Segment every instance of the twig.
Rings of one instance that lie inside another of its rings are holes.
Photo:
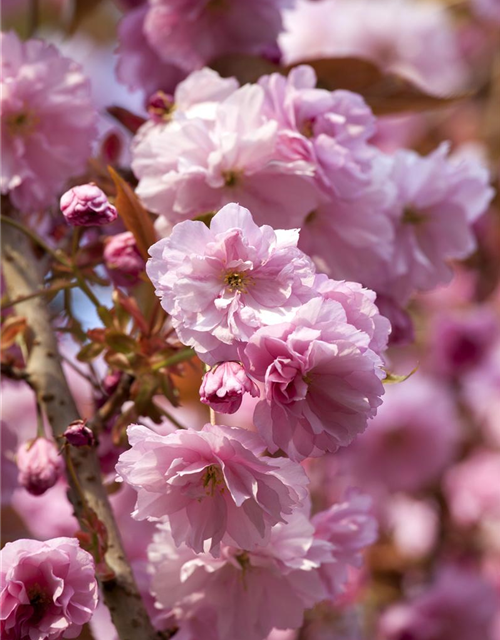
[[[96,513],[107,529],[109,544],[105,560],[116,576],[114,580],[103,584],[104,599],[109,609],[120,640],[157,640],[161,636],[154,630],[143,604],[130,567],[127,561],[118,529],[102,481],[98,458],[94,449],[87,447],[71,447],[69,453],[86,502]],[[25,317],[32,335],[31,347],[27,356],[26,371],[36,391],[39,402],[50,424],[55,438],[61,436],[70,423],[80,418],[64,374],[49,311],[45,300],[38,296],[17,304],[16,312]],[[2,225],[2,253],[3,271],[7,290],[10,296],[28,296],[39,289],[41,282],[39,264],[23,229],[16,229],[11,222]],[[71,493],[76,515],[83,524],[84,506],[70,478]]]

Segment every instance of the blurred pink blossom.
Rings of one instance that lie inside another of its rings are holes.
[[[16,458],[19,471],[18,482],[30,493],[34,495],[41,495],[56,484],[64,468],[64,463],[56,445],[54,442],[43,437],[37,437],[35,440],[26,442],[19,447]]]
[[[132,233],[127,231],[107,238],[103,254],[106,269],[114,284],[118,286],[133,286],[139,283],[139,275],[143,272],[145,263],[137,247],[136,241]]]

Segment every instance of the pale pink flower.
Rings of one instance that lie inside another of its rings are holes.
[[[488,185],[489,177],[486,169],[472,160],[448,158],[449,146],[445,143],[428,156],[422,157],[412,151],[403,150],[395,154],[391,178],[398,192],[390,209],[395,231],[394,252],[385,267],[385,277],[379,278],[377,283],[363,283],[404,303],[415,289],[425,291],[451,280],[453,273],[448,263],[452,260],[465,259],[475,250],[476,243],[472,225],[485,211],[493,196],[493,189]]]
[[[399,552],[404,556],[411,559],[422,559],[431,552],[438,539],[440,521],[436,504],[429,500],[419,500],[404,494],[397,494],[388,498],[384,496],[384,517],[392,538]]]
[[[254,397],[259,397],[259,390],[257,386],[246,373],[244,367],[238,362],[230,361],[216,364],[213,368],[204,375],[200,391],[200,398],[201,402],[210,406],[216,411],[227,414],[235,413],[240,407],[242,403],[243,395],[247,393]]]
[[[176,66],[167,62],[163,62],[157,53],[149,43],[144,32],[144,22],[149,10],[149,5],[145,4],[135,8],[124,16],[118,25],[118,40],[116,73],[119,81],[133,91],[140,89],[148,96],[158,90],[173,91],[178,82],[184,78],[186,73]]]
[[[279,145],[284,156],[294,160],[299,158],[317,165],[317,177],[319,185],[326,190],[345,195],[351,195],[354,190],[360,190],[369,180],[368,172],[371,166],[371,152],[366,142],[375,133],[375,117],[361,96],[345,90],[330,91],[316,88],[317,78],[312,66],[303,65],[293,69],[287,77],[277,73],[262,77],[259,82],[266,92],[265,112],[268,117],[277,121],[279,125]]]
[[[320,574],[331,599],[335,599],[342,594],[348,579],[348,567],[360,568],[362,564],[362,551],[376,541],[378,533],[377,522],[371,512],[372,501],[370,497],[350,488],[341,502],[336,503],[326,510],[318,513],[311,519],[315,529],[315,537],[330,543],[330,561],[324,561],[320,568]]]
[[[457,523],[467,526],[480,524],[488,520],[500,521],[500,452],[484,450],[477,450],[464,460],[452,467],[446,474],[444,481],[444,489],[452,516]]]
[[[93,558],[89,553],[81,549],[76,538],[56,538],[45,542],[23,539],[11,543],[7,543],[1,552],[1,567],[0,571],[1,589],[0,601],[1,605],[0,626],[3,640],[17,640],[27,638],[31,640],[57,640],[61,638],[75,638],[79,636],[83,625],[89,621],[97,605],[98,591]]]
[[[261,457],[265,446],[257,435],[242,429],[207,424],[201,431],[181,430],[164,437],[143,426],[134,425],[128,428],[131,449],[121,455],[116,468],[119,475],[139,492],[134,518],[169,519],[176,545],[184,542],[198,554],[208,547],[215,556],[219,554],[221,541],[245,548],[268,544],[272,526],[287,519],[306,496],[307,477],[300,466],[284,458],[273,459]]]
[[[224,0],[150,0],[144,28],[148,41],[164,61],[175,65],[188,72],[200,67],[225,54],[232,53],[258,53],[266,47],[275,43],[282,26],[281,9],[294,5],[292,0],[232,0],[228,2]]]
[[[34,495],[41,495],[55,484],[63,471],[64,465],[62,458],[54,442],[43,437],[39,437],[34,440],[26,442],[19,447],[16,456],[17,464],[19,471],[18,482],[29,492]]]
[[[144,271],[145,263],[141,255],[137,246],[136,241],[132,233],[127,231],[110,237],[107,239],[103,254],[106,269],[113,282],[118,286],[132,286],[138,283],[140,274]]]
[[[299,158],[293,161],[283,156],[278,143],[278,123],[266,117],[264,111],[265,92],[261,86],[245,85],[218,102],[208,118],[204,109],[200,110],[198,117],[174,118],[172,122],[162,126],[147,123],[134,139],[132,168],[139,180],[137,192],[148,209],[164,216],[172,223],[212,213],[230,202],[237,202],[253,211],[258,223],[270,223],[276,228],[292,228],[299,225],[318,202],[319,194],[313,179],[315,168],[313,164]]]
[[[473,10],[478,16],[486,21],[490,21],[496,24],[500,24],[500,4],[499,0],[471,0],[471,5]]]
[[[458,566],[446,566],[439,571],[433,584],[411,601],[391,606],[382,616],[379,627],[380,640],[458,640],[490,640],[494,615],[498,609],[498,598],[492,586],[479,574],[473,570]]]
[[[257,330],[245,349],[251,374],[265,384],[265,399],[256,406],[254,421],[270,452],[282,449],[293,459],[300,460],[309,456],[317,456],[347,445],[365,429],[368,418],[374,416],[383,394],[381,359],[369,346],[371,339],[369,335],[349,323],[342,303],[335,300],[316,298],[303,305],[289,322]]]
[[[268,546],[246,550],[224,547],[218,560],[206,554],[196,555],[184,545],[175,549],[167,526],[162,525],[149,550],[152,590],[160,607],[168,609],[172,607],[177,617],[206,618],[207,609],[212,611],[216,617],[219,640],[263,640],[273,627],[280,629],[298,628],[303,623],[303,611],[327,597],[318,570],[322,560],[328,560],[329,543],[313,538],[314,529],[305,515],[298,512],[288,524],[277,524],[272,530]]]
[[[383,404],[367,430],[346,452],[349,468],[358,483],[366,489],[381,487],[390,491],[418,491],[438,479],[440,474],[453,459],[460,436],[460,423],[448,389],[437,381],[418,374],[401,383],[388,386]]]
[[[106,195],[97,185],[91,183],[74,187],[63,194],[60,200],[60,205],[61,211],[68,223],[73,226],[98,226],[108,224],[116,220],[118,214],[116,209],[109,201]]]
[[[79,65],[67,58],[61,56],[55,47],[40,40],[21,42],[15,32],[1,33],[2,66],[1,89],[1,118],[3,158],[1,177],[1,193],[9,195],[13,205],[24,213],[35,212],[52,204],[61,188],[69,177],[83,171],[96,135],[96,123],[97,113],[91,102],[89,82],[83,74]]]
[[[398,73],[439,94],[445,94],[462,89],[467,77],[467,71],[461,53],[457,34],[446,10],[437,3],[422,3],[415,0],[320,0],[316,2],[301,0],[295,9],[285,13],[285,30],[279,41],[286,64],[319,58],[338,57],[361,57],[374,61],[385,71]]]
[[[231,203],[222,208],[212,219],[209,228],[200,221],[185,221],[175,226],[171,235],[152,246],[146,269],[164,308],[172,317],[172,322],[182,342],[195,348],[203,359],[212,364],[220,360],[239,359],[237,344],[247,342],[254,332],[263,325],[280,322],[312,294],[309,288],[314,278],[314,269],[310,260],[297,248],[298,230],[274,230],[269,226],[257,227],[249,210]],[[214,350],[227,344],[227,352],[220,357]]]

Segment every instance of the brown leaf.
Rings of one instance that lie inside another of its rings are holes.
[[[109,166],[108,170],[116,186],[117,193],[115,205],[127,228],[134,235],[139,251],[145,260],[149,259],[148,251],[149,247],[156,242],[156,235],[150,215],[141,204],[132,188],[113,168]]]
[[[140,116],[135,114],[124,108],[119,106],[111,106],[107,108],[107,112],[117,120],[121,124],[128,130],[132,133],[135,134],[142,124],[146,123],[146,119]]]
[[[2,350],[10,348],[15,343],[17,336],[25,331],[27,327],[27,322],[25,317],[19,316],[9,316],[6,320],[2,322],[2,339],[1,346]]]
[[[263,75],[279,72],[286,73],[283,69],[277,65],[272,63],[261,57],[244,54],[230,54],[218,58],[209,65],[223,77],[236,77],[241,84],[254,83]]]

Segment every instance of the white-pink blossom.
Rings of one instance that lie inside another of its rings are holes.
[[[89,621],[97,605],[98,591],[93,558],[88,552],[81,549],[76,538],[57,538],[44,542],[22,539],[6,544],[0,553],[1,558],[0,581],[1,585],[0,602],[0,627],[3,640],[57,640],[61,638],[75,638],[79,636],[83,625]]]
[[[54,46],[40,40],[29,40],[23,43],[14,32],[1,33],[2,68],[1,75],[1,129],[3,156],[1,179],[1,193],[9,195],[14,206],[25,213],[37,212],[53,203],[68,178],[84,170],[85,164],[91,153],[91,146],[97,132],[96,125],[97,112],[91,102],[90,84],[78,64],[62,56]]]
[[[257,227],[249,210],[231,203],[223,208],[212,218],[209,229],[202,221],[185,221],[175,226],[171,235],[152,246],[146,269],[164,308],[171,315],[173,324],[182,342],[195,348],[203,359],[212,364],[220,360],[241,359],[238,355],[238,343],[246,343],[257,329],[264,325],[280,322],[311,295],[310,287],[314,279],[314,268],[310,260],[297,248],[298,230],[274,230],[269,226]],[[220,347],[225,347],[225,352],[221,355]]]
[[[299,511],[288,524],[279,524],[273,527],[270,540],[267,546],[244,551],[233,547],[224,547],[218,560],[206,554],[195,555],[185,544],[175,549],[168,528],[163,524],[149,549],[150,569],[152,576],[152,590],[161,608],[172,608],[179,619],[200,617],[205,620],[209,610],[215,618],[219,640],[263,640],[274,627],[280,629],[298,628],[302,624],[304,611],[328,596],[317,571],[322,561],[329,559],[328,542],[313,538],[314,529],[306,516]]]
[[[282,449],[293,459],[300,460],[309,456],[317,456],[351,443],[355,436],[364,431],[368,419],[375,415],[384,392],[381,380],[384,376],[381,358],[370,348],[371,336],[348,323],[346,312],[341,302],[318,297],[304,304],[288,322],[258,330],[247,345],[245,352],[251,374],[265,384],[265,398],[256,407],[253,420],[271,452]]]
[[[300,466],[286,459],[262,457],[265,445],[256,434],[242,429],[207,424],[201,431],[180,430],[164,437],[143,426],[132,425],[128,430],[131,449],[121,455],[116,468],[119,475],[139,492],[134,518],[169,519],[173,537],[177,545],[184,543],[198,553],[208,549],[215,555],[219,554],[221,541],[246,549],[268,544],[272,526],[280,522],[285,522],[306,497],[307,477]]]

